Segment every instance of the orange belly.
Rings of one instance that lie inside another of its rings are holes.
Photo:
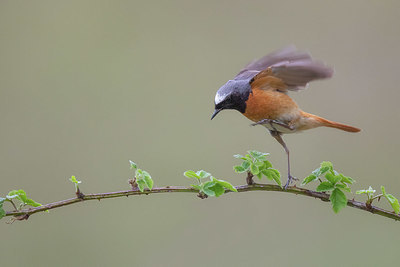
[[[281,92],[268,90],[264,90],[253,88],[246,103],[246,109],[244,115],[249,119],[255,122],[257,122],[263,119],[268,119],[279,120],[283,122],[289,123],[294,119],[299,116],[300,111],[296,103],[287,95]]]

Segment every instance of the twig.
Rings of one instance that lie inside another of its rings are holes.
[[[113,192],[92,194],[86,194],[79,198],[77,197],[56,202],[51,203],[37,207],[16,211],[10,211],[6,212],[6,216],[14,216],[15,220],[26,219],[31,215],[35,213],[53,209],[60,207],[91,200],[96,200],[134,195],[146,195],[160,193],[171,193],[175,192],[190,193],[199,193],[199,191],[191,187],[173,186],[166,186],[168,187],[153,188],[151,191],[146,189],[143,193],[138,190],[130,190]],[[273,191],[313,197],[321,200],[328,203],[330,195],[322,192],[317,192],[294,186],[290,187],[285,190],[278,186],[269,184],[254,184],[252,185],[245,185],[237,186],[236,188],[239,192],[262,191]],[[385,217],[400,221],[400,216],[392,212],[373,206],[368,206],[364,203],[353,200],[348,200],[347,205],[351,207],[366,211]],[[224,193],[228,193],[231,191],[227,191]]]

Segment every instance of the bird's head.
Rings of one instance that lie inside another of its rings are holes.
[[[251,91],[251,87],[249,81],[250,80],[230,80],[217,91],[215,98],[215,110],[211,118],[212,119],[221,111],[225,109],[232,109],[237,110],[242,113],[244,113],[246,109],[246,102],[248,98]]]

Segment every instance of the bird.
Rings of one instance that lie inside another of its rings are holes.
[[[362,131],[359,128],[336,122],[303,111],[297,104],[288,94],[289,91],[298,91],[307,87],[308,83],[314,80],[331,78],[333,74],[333,69],[322,62],[314,60],[309,53],[298,50],[293,44],[275,51],[265,56],[246,65],[233,79],[227,82],[216,92],[214,104],[215,108],[210,120],[223,110],[229,109],[238,111],[254,123],[250,125],[263,125],[285,150],[287,157],[287,169],[288,179],[283,189],[287,189],[292,182],[297,179],[291,175],[290,162],[290,153],[288,148],[282,137],[283,134],[295,133],[323,126],[342,130],[348,132],[356,133]]]

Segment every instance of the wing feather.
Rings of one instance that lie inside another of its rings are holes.
[[[333,69],[318,61],[314,61],[308,53],[297,50],[295,46],[289,46],[269,54],[258,60],[252,62],[239,72],[239,73],[234,79],[236,80],[251,79],[252,82],[263,77],[272,76],[280,79],[286,86],[288,90],[298,90],[306,87],[309,82],[315,80],[329,78],[333,75]],[[263,80],[268,81],[268,78]]]

